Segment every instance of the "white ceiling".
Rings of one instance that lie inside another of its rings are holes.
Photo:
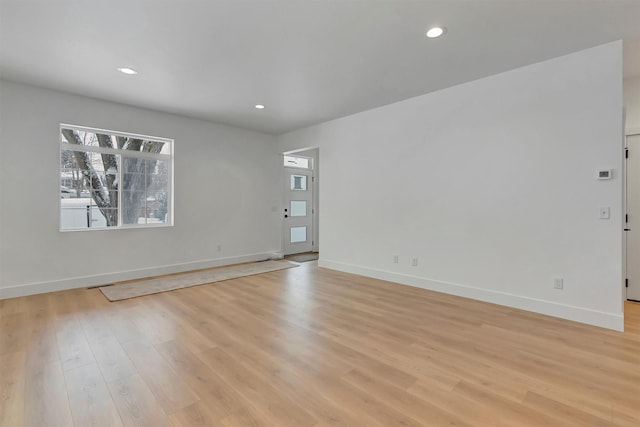
[[[119,102],[211,120],[270,133],[280,133],[368,109],[618,39],[625,39],[625,77],[640,76],[640,0],[441,0],[437,1],[369,0],[0,0],[0,77]],[[430,40],[423,35],[432,24],[444,24],[449,30],[443,38]],[[140,71],[137,76],[125,76],[115,69],[126,65]],[[255,110],[256,103],[266,104],[266,110]]]

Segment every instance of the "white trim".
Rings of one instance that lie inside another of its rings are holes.
[[[8,286],[0,287],[0,300],[58,291],[103,285],[121,281],[137,279],[154,276],[222,266],[269,259],[274,256],[274,252],[265,252],[231,257],[212,259],[154,267],[96,275],[80,277],[75,277],[51,281]]]
[[[490,290],[459,284],[443,282],[421,277],[397,273],[333,261],[320,258],[318,263],[319,267],[365,276],[434,291],[525,310],[615,330],[624,331],[624,313],[609,313],[532,298]]]
[[[628,236],[626,231],[627,225],[625,218],[628,213],[627,206],[627,191],[628,185],[627,172],[628,160],[626,156],[626,150],[629,150],[628,141],[628,137],[640,135],[640,128],[630,128],[625,131],[625,135],[623,139],[622,180],[622,219],[621,219],[623,227],[622,232],[622,282],[621,284],[622,288],[622,292],[623,308],[624,306],[624,302],[627,301],[627,293],[628,289],[626,285],[626,280],[628,279],[627,262],[627,238]]]
[[[319,147],[316,146],[311,146],[313,147],[300,148],[287,151],[286,151],[281,154],[286,155],[294,155],[294,157],[296,153],[308,151],[309,151]]]
[[[120,226],[100,227],[89,227],[81,228],[65,229],[61,229],[58,231],[62,233],[79,232],[84,232],[91,231],[95,232],[104,231],[118,230],[137,229],[142,229],[163,228],[170,227],[174,226],[167,221],[166,223],[158,223],[136,224],[124,224]],[[120,218],[120,212],[119,215]]]
[[[170,162],[168,170],[168,186],[169,184],[168,193],[169,191],[168,198],[169,206],[167,211],[167,215],[166,224],[174,227],[174,184],[175,186],[174,179],[175,155],[175,148],[172,142],[171,149],[171,155]]]
[[[627,140],[630,135],[625,135],[622,142],[623,146],[622,153],[621,171],[622,179],[622,202],[621,217],[622,231],[621,229],[622,237],[622,261],[621,265],[622,269],[621,285],[622,291],[622,299],[623,311],[624,309],[624,303],[627,299],[627,294],[626,279],[628,278],[627,273],[627,233],[625,230],[627,227],[627,223],[625,220],[627,213],[627,164],[628,160],[626,156],[626,152],[628,148]]]
[[[123,185],[124,172],[123,171],[124,158],[122,156],[118,156],[116,161],[117,167],[117,177],[118,181],[117,192],[117,227],[123,227],[123,191],[120,191]],[[147,195],[146,191],[147,187],[145,185],[145,217],[147,216],[146,203],[146,199]],[[145,173],[146,171],[146,161],[145,164]],[[145,182],[146,180],[146,172],[145,174]],[[88,229],[92,229],[89,226]],[[59,214],[62,215],[62,212]]]

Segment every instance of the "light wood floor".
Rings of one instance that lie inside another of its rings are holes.
[[[312,262],[297,268],[109,304],[98,290],[75,290],[0,301],[0,426],[242,426],[432,426],[640,426],[640,305],[627,304],[626,332],[620,333],[521,311],[317,268]]]

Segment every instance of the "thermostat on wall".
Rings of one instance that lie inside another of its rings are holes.
[[[599,171],[598,169],[597,178],[600,180],[607,180],[612,178],[612,170],[610,169],[600,169]]]

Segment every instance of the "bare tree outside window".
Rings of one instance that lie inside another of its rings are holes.
[[[114,227],[149,224],[167,224],[170,200],[171,150],[172,141],[81,128],[61,126],[61,229],[70,229]]]

